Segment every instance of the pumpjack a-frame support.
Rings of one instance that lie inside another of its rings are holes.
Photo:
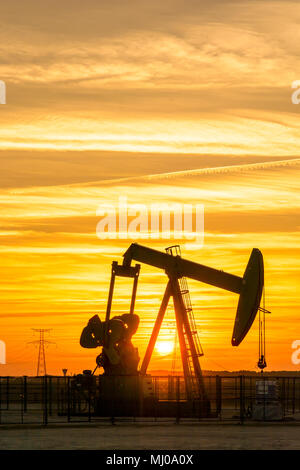
[[[148,366],[155,346],[165,313],[171,297],[173,298],[177,329],[180,347],[181,356],[187,396],[188,400],[198,398],[202,403],[208,402],[208,397],[205,388],[200,364],[198,359],[199,355],[196,349],[186,309],[184,303],[178,278],[176,275],[168,274],[169,280],[166,287],[161,304],[153,329],[140,370],[141,375],[146,375]],[[194,376],[191,375],[189,359],[192,361]]]

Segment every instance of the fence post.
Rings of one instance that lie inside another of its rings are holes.
[[[9,388],[10,390],[9,384],[10,386],[9,381],[9,376],[7,376],[6,379],[6,404],[7,406],[6,408],[8,411],[9,407]]]
[[[43,424],[46,425],[48,424],[48,384],[47,377],[45,374],[44,379],[44,416]]]
[[[234,397],[235,409],[239,408],[238,407],[238,401],[237,386],[237,381],[238,377],[235,377],[234,380]]]
[[[139,417],[144,417],[144,382],[145,376],[141,375],[139,379],[138,399],[139,403]]]
[[[21,405],[21,424],[25,423],[24,422],[24,398],[23,391],[22,389],[20,394],[19,394]]]
[[[50,375],[49,380],[49,416],[52,416],[52,378]]]
[[[293,379],[292,399],[292,412],[294,415],[295,411],[295,376]]]
[[[180,420],[180,378],[178,375],[176,378],[176,395],[177,407],[176,420],[176,424],[179,424]]]
[[[20,411],[21,409],[21,424],[25,423],[24,422],[24,399],[23,394],[18,395],[20,396],[21,407]]]
[[[88,422],[91,422],[91,384],[89,381],[88,388]]]
[[[135,388],[134,386],[135,394],[135,398],[133,410],[134,415],[133,417],[133,421],[136,422],[136,417],[138,416],[139,406],[139,377],[137,374],[135,377]]]
[[[285,377],[282,377],[281,380],[282,387],[281,388],[282,393],[281,394],[283,410],[283,418],[285,418],[286,412],[286,398],[285,381]]]
[[[253,400],[254,398],[252,397],[256,395],[254,394],[253,396],[253,379],[252,381],[253,377],[251,376],[249,377],[250,383],[250,410],[252,415],[253,405]],[[248,405],[248,409],[249,411],[249,407]]]
[[[68,375],[67,382],[67,421],[69,422],[71,421],[71,417],[70,402],[70,378]]]
[[[264,375],[263,380],[263,386],[264,384],[263,388],[264,392],[263,395],[263,421],[266,421],[266,401],[267,395],[266,382],[266,378]]]
[[[23,410],[25,414],[27,411],[27,398],[28,400],[27,391],[27,376],[24,376],[23,379]]]
[[[241,374],[240,379],[240,397],[239,395],[240,401],[240,424],[243,424],[244,422],[244,384],[243,377]]]
[[[111,394],[111,424],[114,425],[115,425],[115,404],[115,382],[116,376],[113,376],[109,377],[108,375],[108,379],[110,382]]]
[[[156,397],[157,393],[157,377],[154,377],[154,401],[154,420],[156,423],[158,416],[158,398]]]
[[[56,414],[59,415],[61,411],[60,394],[60,377],[56,377],[56,388],[55,386],[56,394]]]
[[[290,382],[289,377],[286,377],[287,386],[286,401],[286,406],[287,404],[286,409],[288,414],[289,410],[289,407],[290,395],[289,391],[290,393],[290,385],[289,387]]]
[[[222,385],[221,378],[218,374],[216,377],[216,413],[218,417],[219,415],[221,419],[222,403]]]

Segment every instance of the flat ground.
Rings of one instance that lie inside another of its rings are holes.
[[[142,424],[92,425],[44,427],[32,428],[21,426],[17,428],[7,427],[0,427],[0,449],[54,449],[83,449],[119,450],[146,449],[191,450],[240,449],[244,450],[260,449],[264,450],[275,449],[300,449],[300,426],[280,423],[270,425],[266,424],[257,425],[219,424],[204,424]]]

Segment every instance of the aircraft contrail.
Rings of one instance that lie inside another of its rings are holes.
[[[97,183],[103,185],[108,185],[121,183],[125,183],[133,181],[150,181],[155,180],[198,175],[205,175],[237,172],[246,171],[250,171],[283,167],[295,166],[300,164],[300,158],[293,159],[248,164],[243,164],[223,166],[207,168],[193,169],[161,173],[122,178],[103,180],[81,184],[79,186],[89,186]],[[76,186],[79,184],[69,185],[72,186]]]
[[[149,180],[156,179],[175,177],[181,176],[200,175],[205,175],[222,173],[254,170],[267,169],[277,167],[283,167],[295,165],[300,165],[300,158],[296,158],[298,159],[293,159],[277,161],[256,163],[250,164],[244,164],[223,166],[217,167],[186,170],[180,171],[149,175],[145,176],[144,178]]]

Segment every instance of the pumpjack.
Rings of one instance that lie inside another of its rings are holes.
[[[199,358],[203,355],[194,320],[187,282],[187,278],[195,280],[238,294],[239,298],[231,342],[233,346],[238,346],[249,331],[259,309],[264,285],[264,270],[262,254],[258,248],[253,249],[243,276],[241,277],[181,258],[180,247],[176,245],[166,249],[165,253],[133,242],[123,256],[123,264],[113,261],[105,322],[101,321],[98,315],[92,317],[81,333],[80,345],[85,348],[102,347],[102,352],[96,359],[96,369],[101,366],[104,371],[102,377],[107,379],[102,384],[103,391],[100,398],[102,402],[102,412],[106,407],[112,392],[119,403],[130,400],[134,400],[133,383],[138,383],[139,394],[143,394],[145,398],[151,399],[151,380],[147,374],[147,370],[170,298],[173,299],[185,385],[187,403],[199,403],[198,409],[202,416],[210,416],[210,401],[205,386]],[[168,280],[161,304],[140,369],[138,370],[139,357],[138,350],[132,345],[132,337],[137,330],[140,318],[134,312],[138,281],[141,265],[132,266],[133,261],[146,264],[165,271]],[[117,276],[132,278],[133,282],[130,310],[128,314],[111,317],[111,311],[115,282]]]

